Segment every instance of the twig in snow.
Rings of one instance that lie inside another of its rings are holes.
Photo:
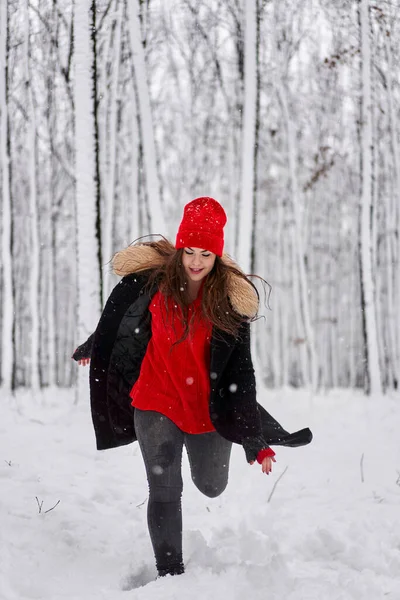
[[[12,461],[11,460],[9,461],[5,460],[6,464],[11,467],[12,465]]]
[[[39,513],[39,515],[42,511],[43,501],[40,502],[37,496],[35,497],[38,505]]]
[[[374,500],[378,503],[382,503],[384,500],[384,498],[380,496],[374,491],[372,493]]]
[[[42,509],[44,501],[39,501],[38,497],[36,495],[36,501],[38,505],[39,513],[40,514],[42,513]],[[60,502],[60,500],[58,500],[56,504],[51,508],[43,512],[43,514],[45,514],[53,510]]]
[[[267,503],[269,503],[279,482],[284,475],[288,469],[288,466],[286,466],[285,470],[284,470],[276,481],[274,485],[268,498]]]
[[[60,502],[60,500],[58,500],[56,504],[51,508],[45,511],[44,514],[45,514],[53,510]]]
[[[397,471],[398,475],[396,482],[396,485],[400,486],[400,471]]]
[[[147,496],[144,501],[138,505],[136,507],[138,508],[144,505],[147,500]]]
[[[362,453],[360,461],[360,466],[361,478],[361,482],[364,483],[364,453]]]

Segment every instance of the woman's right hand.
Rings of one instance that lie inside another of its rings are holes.
[[[89,364],[90,362],[90,358],[85,358],[83,359],[82,359],[78,361],[77,361],[80,366],[85,366]]]

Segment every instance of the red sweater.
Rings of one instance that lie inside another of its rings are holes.
[[[172,299],[168,299],[168,311],[165,305],[165,297],[158,291],[153,298],[149,306],[152,316],[152,335],[143,360],[139,377],[131,391],[132,405],[143,410],[153,410],[168,416],[183,432],[195,434],[214,431],[209,412],[210,383],[209,378],[211,324],[201,316],[201,293],[189,307],[189,319],[195,312],[195,326],[184,341],[172,347],[173,343],[181,339],[184,329],[178,313],[179,309],[174,303]]]

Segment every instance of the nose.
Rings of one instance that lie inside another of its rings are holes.
[[[192,265],[193,268],[200,267],[201,265],[201,259],[200,257],[195,255],[193,258]]]

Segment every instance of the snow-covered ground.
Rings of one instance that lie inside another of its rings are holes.
[[[156,580],[152,553],[146,526],[147,483],[137,444],[101,453],[96,451],[87,404],[73,406],[73,393],[54,391],[37,400],[30,393],[2,399],[0,430],[0,600],[128,600],[217,599],[236,600],[362,600],[400,599],[400,396],[367,399],[360,394],[340,391],[313,398],[304,392],[289,390],[262,394],[262,401],[287,428],[312,427],[315,441],[308,447],[296,449],[276,449],[278,461],[271,476],[263,476],[258,466],[247,466],[241,447],[233,450],[229,488],[219,499],[204,498],[191,483],[185,457],[184,520],[184,546],[187,569],[183,576]]]

